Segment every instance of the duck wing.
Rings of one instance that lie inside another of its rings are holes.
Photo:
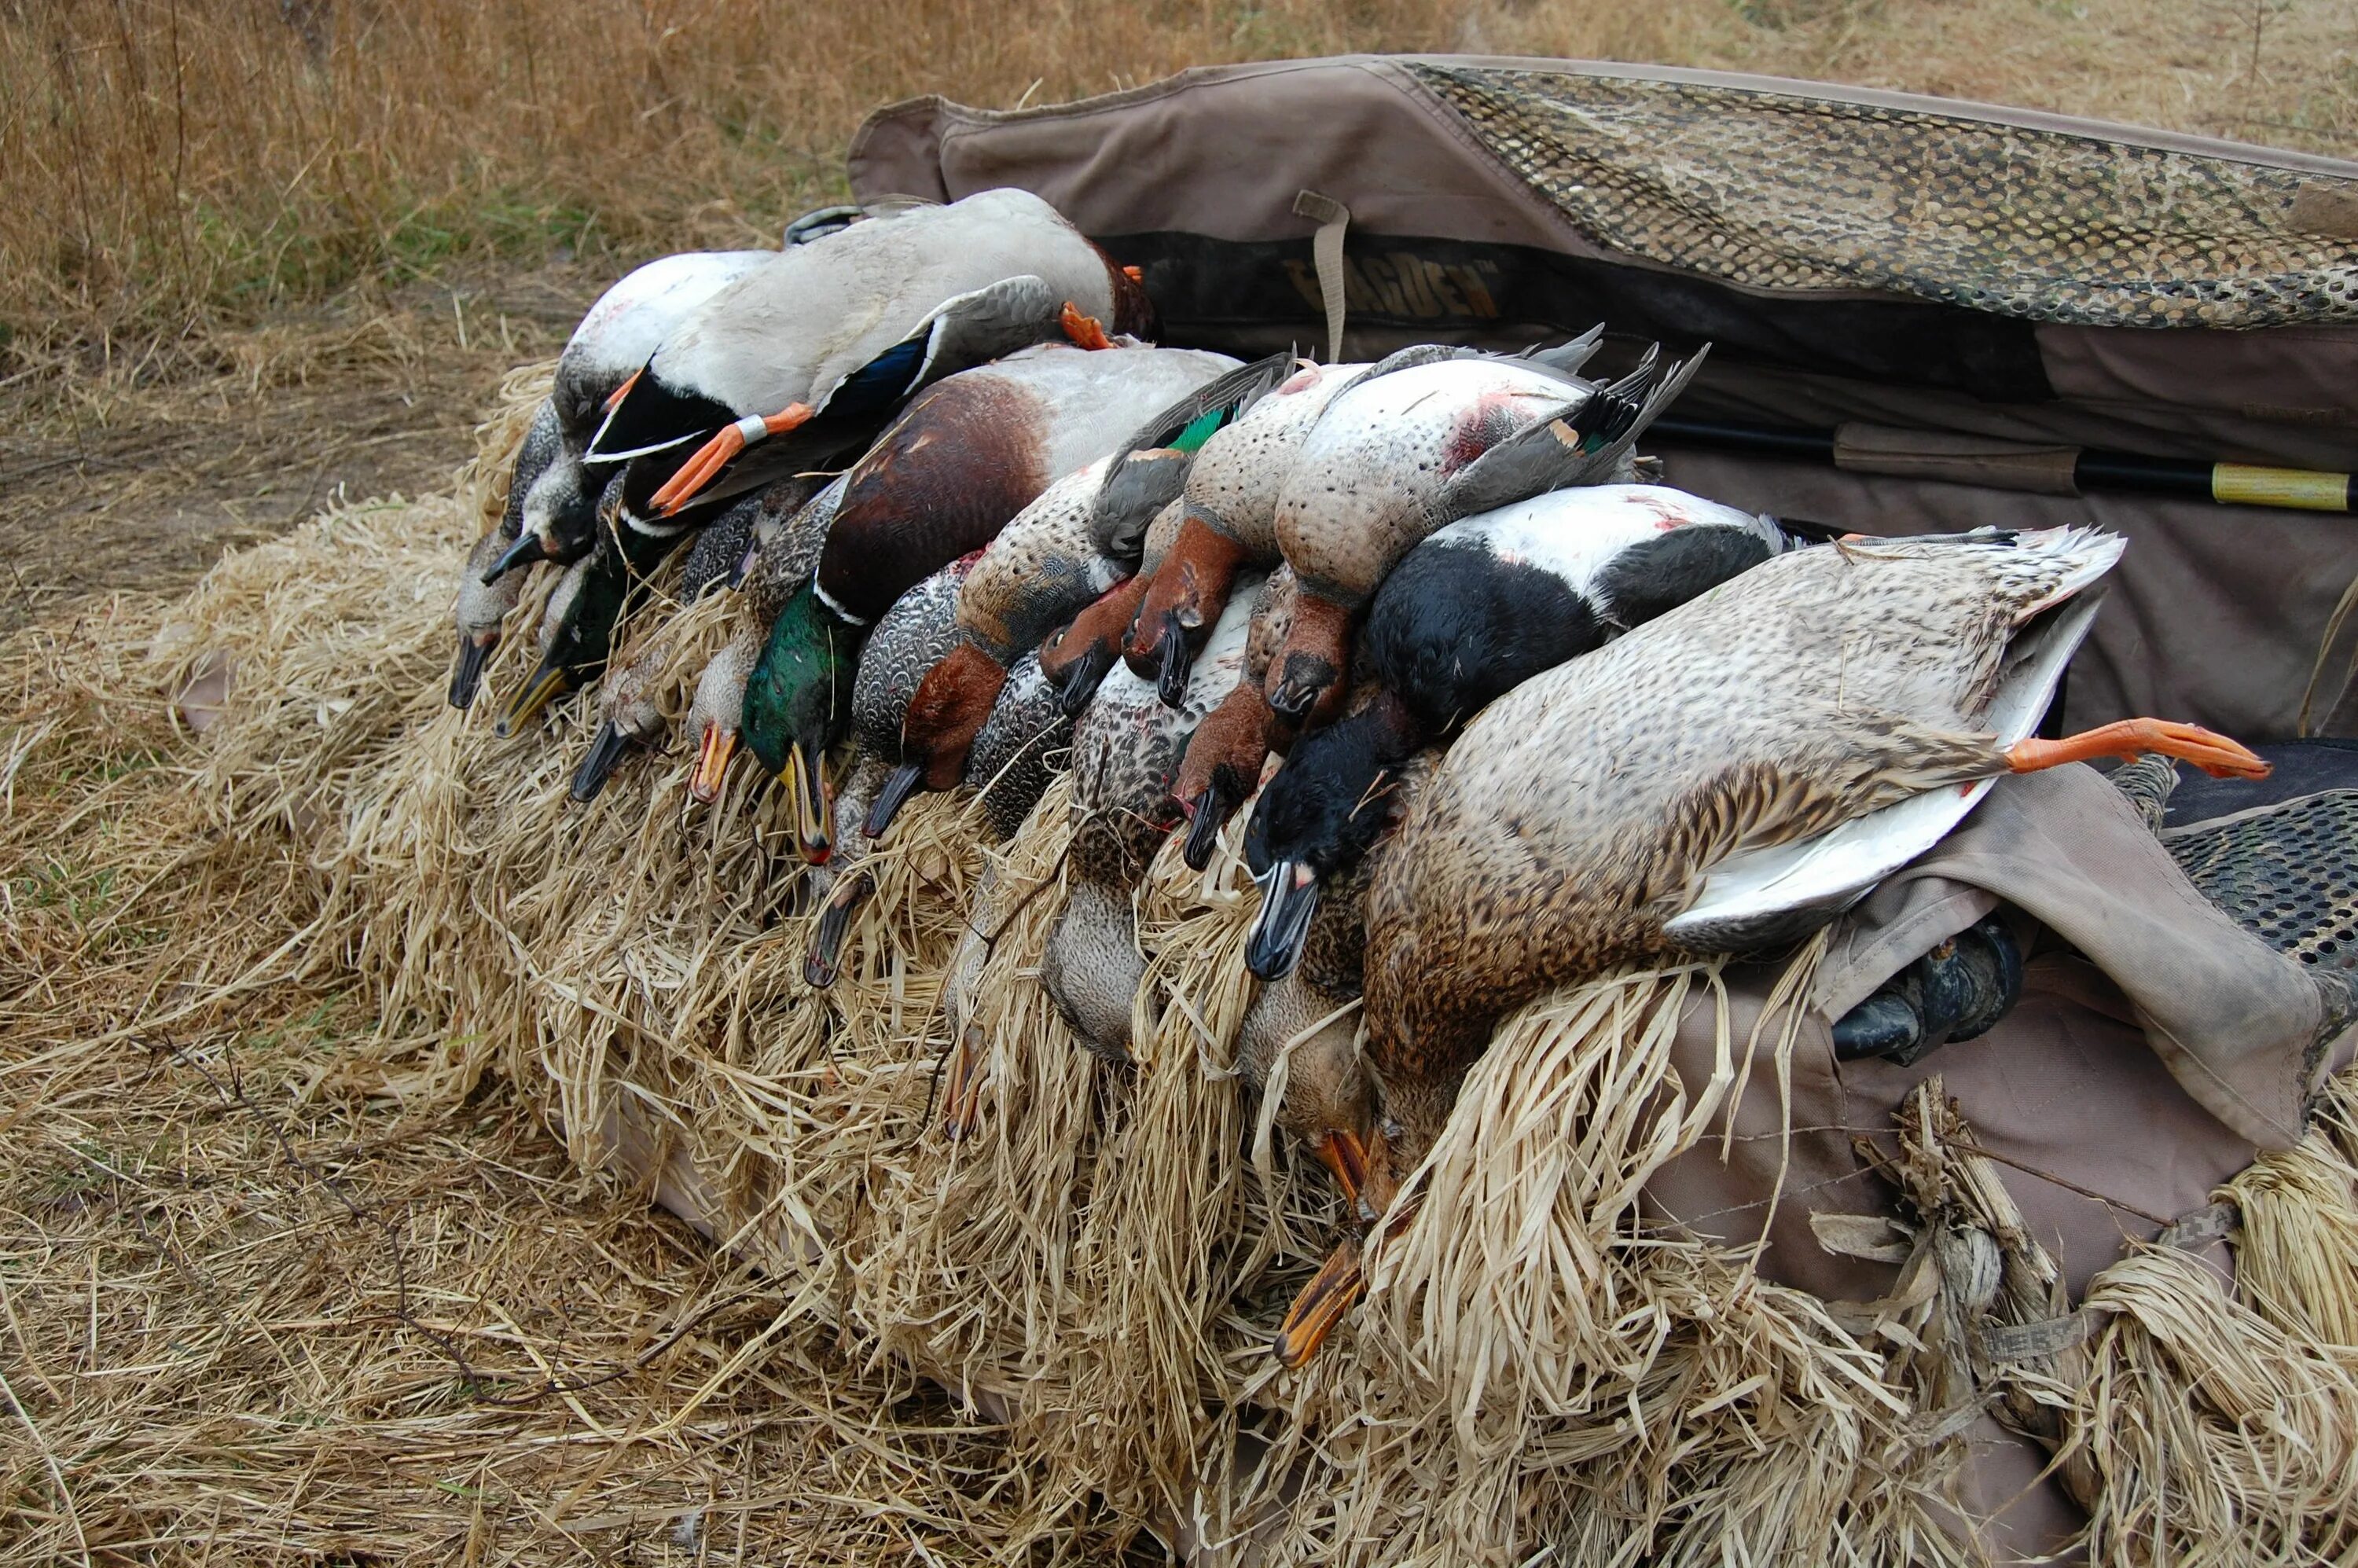
[[[1101,553],[1117,559],[1136,561],[1141,551],[1145,531],[1151,521],[1182,492],[1195,456],[1214,435],[1243,415],[1287,377],[1294,362],[1290,350],[1240,366],[1195,389],[1159,413],[1114,451],[1110,470],[1092,508],[1090,529]]]
[[[1450,478],[1438,497],[1438,511],[1444,521],[1493,510],[1551,491],[1610,481],[1647,427],[1680,396],[1709,353],[1709,344],[1659,375],[1660,344],[1650,347],[1635,371],[1608,386],[1592,389],[1501,440]]]
[[[1534,344],[1511,355],[1463,345],[1419,344],[1401,349],[1376,362],[1364,379],[1372,379],[1399,371],[1459,359],[1491,359],[1538,370],[1585,394],[1594,389],[1576,373],[1600,348],[1605,329],[1601,322],[1577,337],[1550,349]]]

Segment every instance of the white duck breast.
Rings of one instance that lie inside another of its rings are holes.
[[[1730,529],[1767,543],[1773,552],[1784,547],[1785,536],[1773,520],[1662,485],[1613,484],[1550,492],[1454,523],[1432,534],[1421,548],[1474,547],[1508,565],[1527,565],[1551,574],[1609,615],[1615,608],[1606,596],[1606,568],[1629,550],[1678,529],[1700,525]]]
[[[752,250],[683,254],[661,257],[634,269],[600,296],[577,327],[560,356],[557,373],[557,403],[570,428],[584,438],[595,424],[605,396],[644,364],[682,319],[728,286],[774,258],[778,252]]]
[[[1036,276],[1054,297],[1110,324],[1115,307],[1111,275],[1104,255],[1044,200],[1025,191],[996,189],[946,206],[917,210],[888,222],[857,223],[818,243],[791,247],[719,291],[682,321],[648,362],[659,380],[747,413],[771,411],[798,401],[820,408],[835,385],[941,314],[944,303],[1019,276]]]
[[[1238,366],[1238,361],[1217,352],[1146,347],[1090,351],[1048,342],[1004,357],[989,369],[1017,372],[1026,388],[1044,403],[1048,416],[1037,426],[1044,437],[1041,467],[1049,475],[1065,475],[1109,453],[1142,419]]]

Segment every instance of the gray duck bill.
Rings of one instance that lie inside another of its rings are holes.
[[[1283,979],[1299,966],[1318,901],[1318,878],[1309,867],[1298,860],[1280,860],[1260,879],[1263,901],[1249,932],[1245,954],[1247,968],[1258,978],[1269,983]]]
[[[899,812],[922,784],[924,770],[919,764],[905,763],[894,768],[887,777],[871,804],[862,826],[863,834],[871,839],[882,838]]]
[[[549,558],[549,552],[538,534],[526,531],[481,576],[481,584],[491,585],[512,570]]]
[[[630,747],[631,741],[610,719],[600,724],[571,783],[568,794],[573,802],[586,804],[596,798]]]

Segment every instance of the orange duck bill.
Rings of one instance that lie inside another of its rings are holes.
[[[1298,1369],[1317,1354],[1335,1327],[1365,1293],[1366,1282],[1360,1241],[1347,1238],[1332,1252],[1313,1280],[1295,1296],[1274,1338],[1271,1349],[1282,1365]]]
[[[826,864],[832,853],[829,792],[825,777],[825,760],[817,746],[798,741],[788,749],[784,780],[799,852],[806,862],[814,866]]]
[[[688,793],[699,804],[710,805],[719,799],[724,784],[728,766],[734,754],[737,740],[734,730],[719,724],[708,723],[701,737],[697,760],[688,781]]]
[[[799,427],[814,416],[816,410],[797,401],[773,415],[748,416],[724,428],[707,441],[650,499],[649,505],[655,516],[674,516],[713,481],[724,469],[750,446]]]

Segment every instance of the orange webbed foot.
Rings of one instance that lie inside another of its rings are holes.
[[[792,404],[774,415],[744,418],[715,434],[650,498],[650,506],[657,515],[668,517],[684,508],[732,460],[751,444],[795,429],[813,417],[815,411],[802,403]]]
[[[1365,1292],[1366,1281],[1359,1243],[1348,1238],[1338,1246],[1291,1304],[1272,1344],[1272,1350],[1281,1364],[1290,1368],[1300,1368],[1315,1356],[1336,1326]]]
[[[2146,753],[2157,753],[2189,762],[2213,777],[2255,779],[2268,776],[2270,765],[2239,742],[2201,726],[2149,718],[2123,719],[2055,741],[2027,739],[2009,748],[2006,754],[2009,770],[2024,773],[2070,762],[2110,757],[2127,762]]]
[[[1084,313],[1074,304],[1068,301],[1064,307],[1060,319],[1061,327],[1069,341],[1078,347],[1087,350],[1105,350],[1114,346],[1098,319]]]

